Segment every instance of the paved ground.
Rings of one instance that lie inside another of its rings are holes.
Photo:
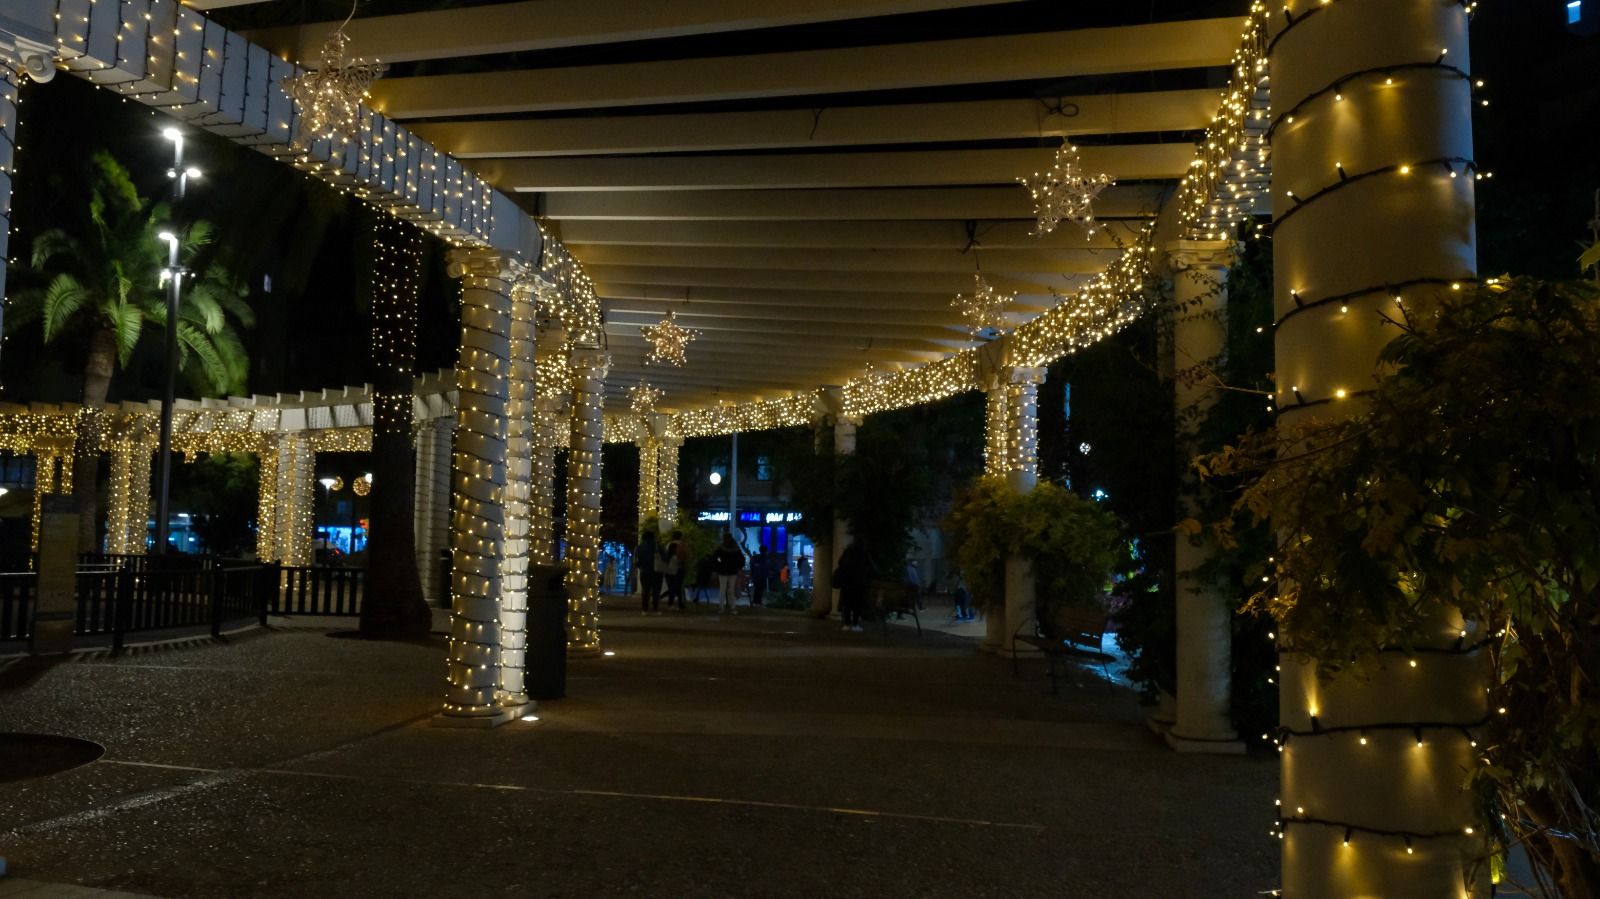
[[[703,611],[643,618],[620,598],[609,605],[604,638],[616,656],[573,661],[568,699],[542,705],[539,720],[484,732],[429,727],[443,679],[442,647],[339,640],[303,627],[112,657],[100,653],[47,666],[0,664],[0,731],[47,731],[97,740],[108,750],[100,761],[67,772],[0,786],[0,850],[15,877],[170,897],[804,897],[1245,897],[1276,885],[1276,843],[1267,839],[1277,769],[1270,758],[1179,757],[1146,732],[1132,695],[1084,673],[1056,699],[1037,674],[1013,681],[1008,663],[975,654],[970,637],[933,632],[847,633],[795,613],[763,611],[725,620]]]

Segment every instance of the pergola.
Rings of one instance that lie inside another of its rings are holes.
[[[1466,70],[1469,3],[1434,0],[1292,0],[1278,9],[1257,3],[1226,18],[812,49],[761,49],[764,30],[992,5],[989,0],[838,0],[756,5],[710,0],[641,5],[621,0],[539,0],[354,20],[347,29],[356,51],[392,62],[488,57],[466,72],[380,79],[352,139],[291,146],[299,111],[277,85],[322,43],[334,22],[240,36],[197,11],[236,2],[24,0],[0,13],[0,50],[38,78],[64,69],[312,173],[449,241],[464,304],[452,460],[453,638],[445,719],[490,724],[520,709],[527,564],[553,558],[538,511],[550,496],[555,444],[569,446],[568,576],[573,646],[597,649],[598,447],[603,438],[636,440],[642,453],[641,517],[669,510],[682,438],[809,423],[831,428],[836,450],[850,452],[862,416],[976,390],[988,394],[987,470],[1025,492],[1035,481],[1035,390],[1047,364],[1170,302],[1174,367],[1205,366],[1223,350],[1224,279],[1241,218],[1274,215],[1280,416],[1339,415],[1367,389],[1385,333],[1379,311],[1474,278],[1470,75]],[[1327,686],[1307,660],[1282,656],[1284,795],[1274,831],[1285,841],[1285,895],[1469,895],[1463,867],[1471,804],[1452,787],[1485,700],[1475,653],[1443,653],[1430,670]],[[1237,749],[1227,718],[1228,616],[1225,596],[1189,580],[1179,585],[1179,710],[1169,741],[1191,752]],[[1052,149],[995,145],[1055,136],[1082,142],[1081,165],[1119,181],[1095,202],[1096,232],[1069,225],[1036,237],[1030,197],[1014,181],[1051,164]],[[720,34],[722,49],[637,61],[517,67],[513,53]],[[1003,337],[975,341],[950,299],[970,289],[978,268],[995,288],[1018,294]],[[646,366],[641,328],[669,313],[701,332],[684,367]],[[1211,73],[1208,87],[1126,93],[1096,89],[1096,78],[1191,70]],[[985,645],[1003,650],[1026,615],[1032,584],[1017,564]],[[1083,91],[983,99],[939,89],[1052,80],[1084,85]],[[8,197],[15,78],[0,89],[0,197]],[[666,392],[657,410],[630,411],[629,389],[644,379]],[[1365,728],[1402,737],[1362,754],[1343,737]],[[1208,390],[1175,378],[1179,407],[1209,403]],[[1180,572],[1203,562],[1207,548],[1179,541]],[[1456,645],[1458,622],[1444,622],[1439,645]],[[825,576],[813,611],[831,607]]]

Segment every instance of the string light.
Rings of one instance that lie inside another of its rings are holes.
[[[678,325],[675,320],[675,311],[669,311],[657,326],[641,326],[641,334],[650,345],[650,350],[645,360],[645,364],[667,364],[675,366],[682,366],[687,363],[686,346],[701,335],[699,331]]]
[[[1085,225],[1090,235],[1094,234],[1092,204],[1098,195],[1115,181],[1107,174],[1088,175],[1079,167],[1077,147],[1064,140],[1056,151],[1051,165],[1046,171],[1017,179],[1028,191],[1035,207],[1036,215],[1035,235],[1050,234],[1063,220]]]
[[[381,63],[350,57],[347,51],[349,39],[344,30],[348,19],[328,36],[320,53],[321,68],[313,71],[301,71],[283,78],[279,85],[294,102],[301,114],[293,145],[306,147],[316,140],[331,140],[338,136],[348,140],[360,138],[361,106],[373,82],[381,76],[385,68]],[[353,2],[351,18],[356,10]]]
[[[1009,324],[1006,315],[1015,300],[1015,293],[1003,293],[996,290],[979,271],[974,276],[974,286],[971,294],[958,294],[950,304],[959,311],[966,322],[970,335],[976,338],[979,334],[988,329],[1005,330]]]

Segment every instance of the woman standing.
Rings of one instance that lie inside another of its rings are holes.
[[[874,572],[872,563],[866,552],[861,539],[857,538],[843,551],[833,575],[833,586],[840,590],[839,608],[843,625],[842,630],[862,631],[862,614]]]
[[[737,588],[738,577],[744,566],[744,553],[735,543],[730,532],[725,531],[722,542],[714,552],[714,567],[719,579],[722,605],[720,611],[730,614],[736,614]]]

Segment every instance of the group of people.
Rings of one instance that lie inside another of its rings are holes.
[[[635,551],[634,568],[637,573],[643,615],[661,614],[660,600],[665,595],[668,609],[685,607],[684,583],[689,563],[688,547],[681,530],[674,530],[666,543],[662,544],[655,533],[647,530]],[[748,555],[734,540],[730,532],[724,532],[722,540],[712,552],[700,561],[703,572],[697,580],[703,585],[712,575],[716,577],[721,613],[737,615],[737,600],[741,592],[740,577],[748,561],[751,581],[751,605],[762,605],[768,580],[771,574],[769,554],[764,544],[757,553]]]

